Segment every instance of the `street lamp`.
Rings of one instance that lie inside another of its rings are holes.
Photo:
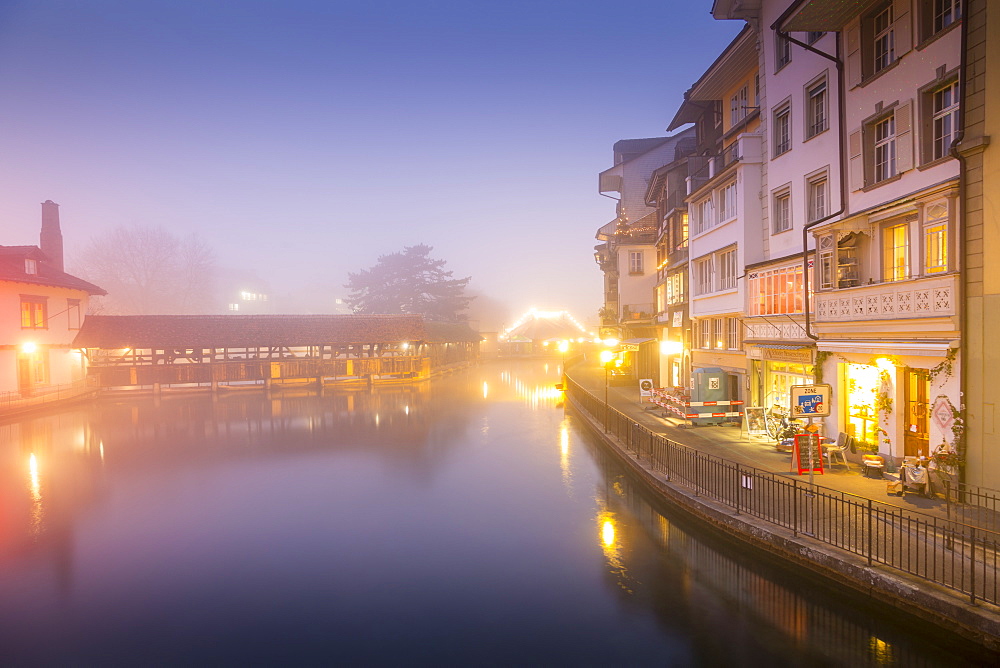
[[[563,375],[565,372],[565,356],[567,351],[569,347],[569,341],[565,340],[559,340],[557,347],[561,355],[561,368]]]
[[[603,350],[600,354],[600,360],[605,371],[605,386],[604,409],[604,427],[605,433],[608,433],[608,419],[609,407],[608,403],[609,377],[609,371],[612,361],[615,357],[615,354],[610,350]]]

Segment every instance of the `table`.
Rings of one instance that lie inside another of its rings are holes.
[[[904,461],[900,469],[900,479],[905,488],[912,488],[926,496],[929,490],[929,477],[925,462],[917,460]]]

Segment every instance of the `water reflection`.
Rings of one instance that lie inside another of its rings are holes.
[[[591,665],[800,663],[940,665],[944,654],[928,639],[811,583],[798,583],[780,568],[756,562],[742,550],[698,532],[656,507],[560,406],[557,366],[529,362],[485,366],[420,385],[323,392],[247,393],[107,399],[62,413],[0,425],[0,654],[9,663],[154,663],[274,663],[415,664]]]
[[[568,492],[572,492],[573,472],[571,467],[570,454],[570,422],[565,418],[559,425],[559,439],[560,467],[562,482]]]
[[[679,624],[694,640],[697,665],[720,665],[758,663],[817,665],[899,665],[916,666],[985,665],[997,657],[969,647],[921,621],[850,599],[822,583],[801,578],[757,556],[751,557],[726,541],[703,532],[694,533],[686,523],[670,517],[651,503],[647,491],[621,470],[615,461],[594,447],[591,452],[600,461],[608,481],[596,490],[595,499],[602,528],[602,548],[618,591],[635,595],[656,612],[664,628],[676,631]],[[649,547],[654,547],[666,558],[649,560]],[[627,582],[642,582],[642,587],[628,588]],[[712,629],[726,636],[722,642]]]

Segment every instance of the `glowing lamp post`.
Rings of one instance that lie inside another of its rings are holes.
[[[569,347],[569,342],[566,340],[560,340],[557,345],[557,348],[561,355],[561,367],[563,372],[565,372],[565,356],[567,351]]]

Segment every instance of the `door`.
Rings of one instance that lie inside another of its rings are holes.
[[[32,360],[27,354],[20,354],[17,359],[18,385],[19,392],[24,395],[30,395],[33,387],[32,376]]]
[[[905,417],[904,456],[929,456],[929,426],[930,404],[929,400],[930,388],[929,372],[925,369],[907,369],[905,405],[906,409]]]

